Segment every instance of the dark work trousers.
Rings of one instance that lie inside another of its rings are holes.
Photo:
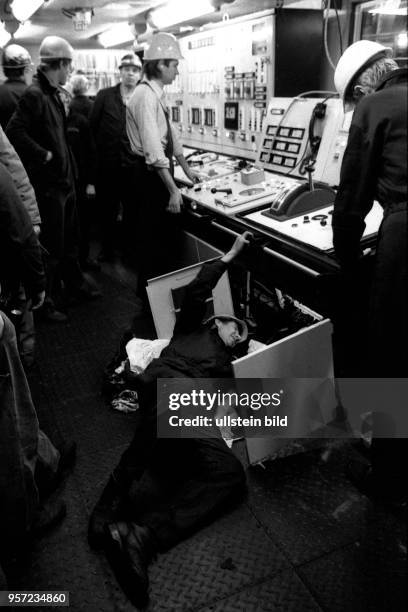
[[[48,253],[46,257],[46,272],[47,280],[46,295],[48,301],[54,301],[58,291],[58,281],[62,279],[67,289],[72,290],[78,289],[84,281],[78,260],[79,254],[79,227],[77,214],[75,193],[73,189],[52,186],[43,191],[37,190],[37,198],[42,221],[40,241]]]
[[[383,221],[379,231],[377,245],[376,260],[370,298],[368,357],[370,361],[370,376],[383,377],[408,377],[408,250],[407,246],[408,236],[408,219],[407,203],[401,203],[385,207]]]
[[[182,439],[157,438],[155,391],[149,391],[149,395],[139,393],[140,406],[143,412],[142,423],[114,471],[114,479],[127,489],[133,481],[130,497],[134,499],[134,505],[127,509],[125,518],[149,527],[154,533],[159,550],[166,550],[188,537],[223,513],[227,509],[242,499],[246,491],[245,474],[242,465],[221,438],[200,438]],[[148,500],[144,494],[142,506],[137,505],[138,484],[144,477],[153,482],[153,493]]]
[[[385,207],[384,218],[379,231],[373,282],[370,296],[368,353],[370,376],[382,378],[408,378],[408,256],[407,241],[408,237],[407,202]],[[403,438],[390,439],[375,437],[375,430],[371,449],[374,485],[377,490],[390,497],[402,497],[407,495],[406,474],[406,466],[408,459],[408,440]],[[376,414],[373,419],[376,425]]]
[[[136,177],[138,188],[139,207],[138,208],[137,243],[139,263],[139,274],[138,293],[142,298],[145,294],[145,289],[148,279],[161,275],[179,268],[181,260],[182,240],[182,234],[179,214],[170,213],[166,210],[168,205],[170,195],[163,182],[155,170],[149,168],[145,163],[144,158],[138,157]]]
[[[39,504],[39,498],[37,484],[37,476],[40,472],[44,477],[52,480],[55,476],[60,458],[60,454],[48,438],[39,428],[38,420],[25,374],[18,352],[15,330],[9,319],[0,310],[0,316],[4,323],[3,333],[0,339],[0,542],[4,545],[6,541],[13,546],[19,538],[29,531]]]
[[[100,166],[97,171],[96,188],[97,206],[101,228],[102,252],[112,257],[115,248],[117,219],[121,203],[123,208],[122,227],[120,241],[124,254],[133,261],[136,259],[136,232],[137,228],[139,195],[134,166]]]
[[[95,202],[95,198],[87,196],[86,191],[86,184],[82,182],[78,182],[76,187],[77,201],[76,199],[79,222],[79,260],[82,265],[88,259],[89,255],[92,220],[94,216]]]

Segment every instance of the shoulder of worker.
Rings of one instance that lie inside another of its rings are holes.
[[[98,92],[95,99],[99,99],[115,95],[115,93],[119,90],[120,86],[120,84],[104,88],[98,91]]]
[[[155,91],[148,85],[142,84],[146,81],[142,81],[141,83],[137,85],[133,94],[128,104],[133,105],[138,104],[143,102],[154,105],[158,104],[159,98]]]

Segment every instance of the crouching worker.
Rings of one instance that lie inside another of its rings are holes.
[[[213,520],[228,508],[242,498],[246,490],[243,466],[220,437],[212,437],[204,430],[198,430],[196,438],[157,438],[157,408],[156,385],[158,379],[165,378],[185,379],[174,383],[187,388],[197,378],[225,378],[233,375],[231,363],[238,348],[248,338],[246,323],[230,315],[217,315],[203,323],[205,312],[205,300],[233,259],[241,252],[248,240],[249,232],[236,239],[230,251],[219,259],[204,264],[197,277],[187,286],[179,318],[176,323],[170,343],[136,380],[142,421],[130,445],[121,458],[91,516],[89,528],[89,541],[92,547],[103,546],[119,582],[129,598],[137,606],[145,606],[148,600],[148,564],[156,552],[167,550]],[[132,492],[152,475],[155,488],[155,496],[141,496],[141,504],[124,504],[132,485]]]

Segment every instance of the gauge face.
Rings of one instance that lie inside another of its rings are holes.
[[[265,191],[265,189],[258,187],[253,187],[255,188],[250,188],[242,191],[240,192],[239,193],[240,196],[246,196],[244,197],[250,196],[257,195]]]

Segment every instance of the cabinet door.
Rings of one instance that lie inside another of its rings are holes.
[[[333,419],[337,402],[335,392],[333,372],[332,347],[331,341],[332,327],[328,320],[324,320],[305,328],[262,349],[233,362],[234,375],[237,379],[254,378],[261,379],[259,392],[271,392],[272,379],[283,379],[280,390],[276,388],[272,391],[279,392],[283,386],[282,403],[278,414],[288,417],[288,424],[284,438],[276,438],[271,430],[271,437],[251,438],[246,439],[249,461],[253,464],[266,459],[288,444],[292,439],[308,437],[312,432]],[[237,380],[237,388],[245,392],[245,382]]]
[[[177,299],[177,290],[187,285],[195,278],[205,261],[223,254],[210,245],[186,233],[189,244],[190,259],[194,264],[148,281],[147,293],[158,339],[159,338],[171,338],[179,305]],[[229,281],[227,272],[225,272],[220,279],[212,293],[212,302],[209,306],[215,313],[234,314],[233,305]]]

